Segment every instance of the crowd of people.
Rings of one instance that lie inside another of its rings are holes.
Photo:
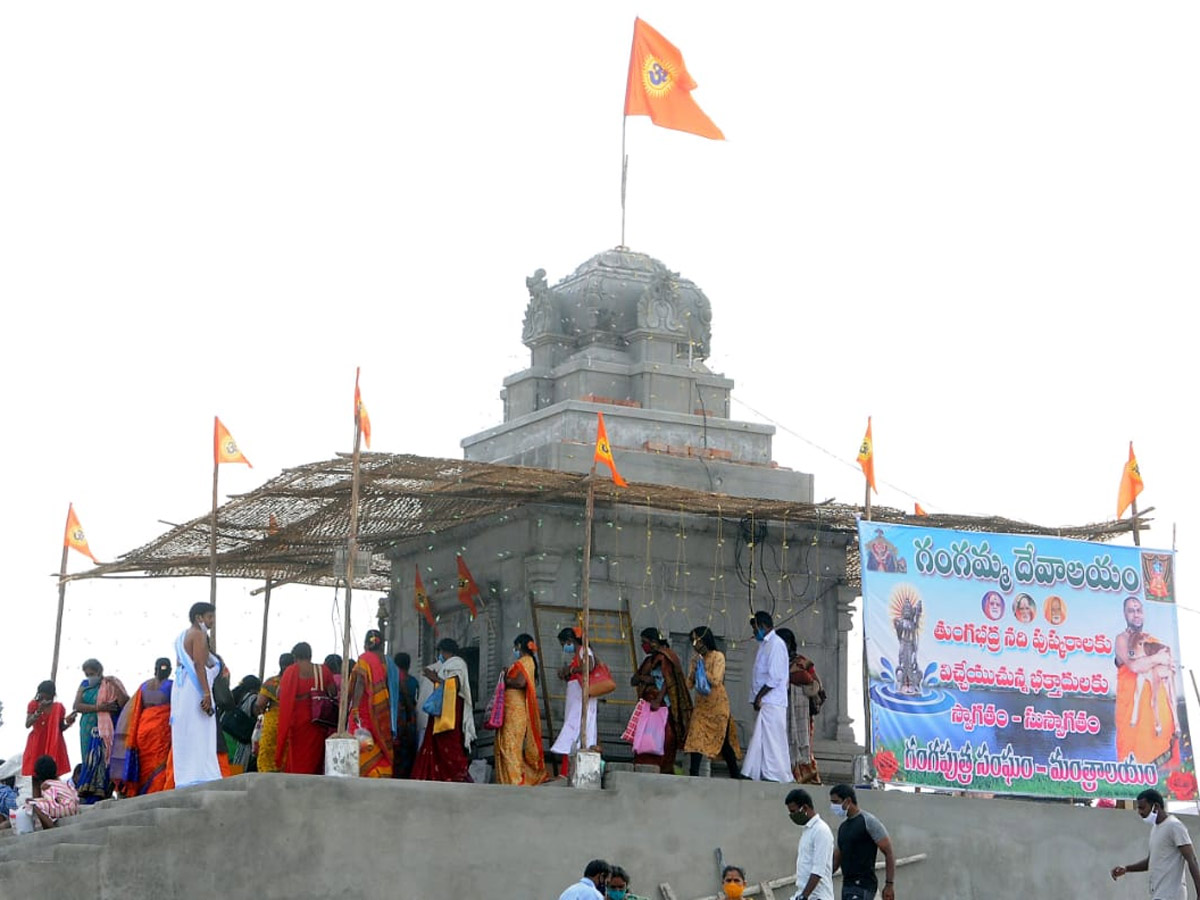
[[[27,710],[28,737],[21,774],[32,776],[51,765],[84,805],[112,796],[131,797],[199,784],[245,771],[322,774],[326,740],[338,727],[343,660],[334,653],[317,663],[310,645],[303,641],[279,658],[279,671],[262,681],[249,674],[233,685],[225,661],[211,648],[216,609],[207,602],[190,608],[188,626],[176,637],[174,658],[157,658],[151,675],[131,693],[95,659],[87,660],[69,713],[57,697],[57,686],[49,680],[39,684]],[[774,630],[768,613],[755,616],[759,646],[752,689],[757,720],[744,765],[725,683],[726,661],[709,626],[697,626],[689,634],[693,652],[685,665],[658,628],[641,632],[642,658],[630,682],[638,702],[627,732],[635,762],[671,774],[682,751],[692,776],[708,775],[712,760],[723,759],[731,777],[820,782],[811,747],[816,675],[811,662],[797,653],[794,634]],[[453,638],[438,640],[436,662],[421,673],[433,687],[423,698],[408,653],[385,654],[383,634],[374,629],[366,633],[360,656],[349,664],[347,731],[358,740],[361,777],[468,782],[476,734],[475,706],[467,664]],[[565,628],[557,635],[563,657],[552,675],[566,683],[562,725],[547,750],[541,730],[539,649],[532,635],[520,634],[513,641],[512,662],[502,671],[485,725],[495,730],[494,767],[496,783],[531,786],[551,781],[546,755],[556,756],[560,778],[573,750],[597,747],[597,697],[616,689],[609,669],[584,642],[581,628]],[[70,769],[65,733],[78,721],[81,764]],[[426,718],[423,734],[417,735],[419,711]]]

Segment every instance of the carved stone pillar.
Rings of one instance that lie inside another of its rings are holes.
[[[841,742],[854,743],[854,735],[851,725],[854,720],[849,715],[848,701],[850,690],[851,678],[861,678],[861,672],[849,672],[849,637],[852,627],[852,615],[856,593],[854,589],[843,585],[837,589],[837,647],[838,669],[837,700],[837,740]]]

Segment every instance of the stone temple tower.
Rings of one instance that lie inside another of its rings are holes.
[[[594,255],[552,288],[541,269],[526,279],[529,295],[522,337],[531,354],[531,366],[504,379],[504,423],[462,440],[466,459],[583,472],[591,468],[597,410],[604,411],[608,434],[623,475],[629,480],[670,485],[743,497],[812,502],[812,476],[777,467],[771,456],[773,426],[731,420],[729,413],[733,381],[705,367],[712,340],[710,301],[696,285],[653,258],[621,247]]]

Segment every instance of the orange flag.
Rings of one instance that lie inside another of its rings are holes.
[[[73,504],[69,504],[64,537],[64,547],[71,548],[90,558],[93,562],[98,563],[90,549],[84,532],[73,508]]]
[[[613,482],[620,487],[626,487],[627,483],[618,472],[608,439],[603,414],[598,411],[598,433],[594,456],[594,461],[604,463],[610,470]]]
[[[723,133],[697,105],[690,92],[697,87],[686,68],[680,51],[639,17],[635,24],[627,82],[625,115],[648,115],[655,125],[720,140],[724,139]]]
[[[228,430],[218,418],[214,417],[214,464],[229,463],[243,463],[252,468],[252,464],[241,452]]]
[[[858,453],[857,459],[871,489],[877,493],[874,471],[874,458],[872,432],[871,417],[868,417],[868,425]]]
[[[928,515],[919,503],[914,503],[914,512],[916,516],[920,517],[924,517]]]
[[[359,386],[359,377],[360,369],[356,368],[355,397],[355,420],[356,424],[360,429],[368,449],[370,448],[371,440],[371,424],[369,415],[362,401]]]
[[[425,590],[419,571],[419,567],[415,567],[414,607],[419,614],[423,615],[428,624],[436,630],[436,626],[429,598]]]
[[[1119,488],[1117,507],[1117,518],[1119,519],[1142,491],[1144,486],[1131,441],[1129,447],[1129,455],[1128,460],[1124,467]]]
[[[459,601],[468,608],[473,618],[478,615],[474,598],[480,596],[480,591],[469,570],[461,554],[456,556],[458,575],[458,593]]]

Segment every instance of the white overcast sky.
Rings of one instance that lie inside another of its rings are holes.
[[[716,143],[630,119],[628,243],[696,282],[713,302],[712,369],[735,379],[734,417],[776,423],[775,460],[816,476],[816,497],[860,502],[862,479],[852,462],[868,415],[873,415],[881,504],[1067,524],[1111,518],[1128,440],[1134,439],[1156,522],[1145,543],[1169,548],[1176,525],[1185,647],[1200,633],[1186,560],[1198,541],[1193,452],[1200,136],[1197,120],[1199,7],[1192,3],[1003,3],[716,4],[614,1],[570,4],[8,3],[0,13],[0,290],[6,319],[3,388],[7,481],[0,536],[8,580],[0,668],[0,756],[23,747],[22,708],[50,667],[62,527],[72,500],[98,557],[111,560],[209,507],[212,415],[219,413],[256,467],[223,466],[222,494],[249,490],[282,469],[349,449],[354,366],[360,365],[378,450],[460,457],[459,439],[500,422],[500,381],[529,361],[520,339],[527,275],[544,266],[552,284],[589,256],[618,243],[621,116],[633,18],[639,14],[683,50],[700,104],[729,138]],[[207,581],[73,583],[58,683],[68,705],[84,658],[96,655],[132,689],[171,648],[191,602],[208,597]],[[271,619],[270,658],[302,638],[332,650],[331,591],[279,590]],[[221,641],[236,676],[256,669],[261,607],[248,582],[221,583]],[[375,597],[366,597],[354,629],[365,629]]]

